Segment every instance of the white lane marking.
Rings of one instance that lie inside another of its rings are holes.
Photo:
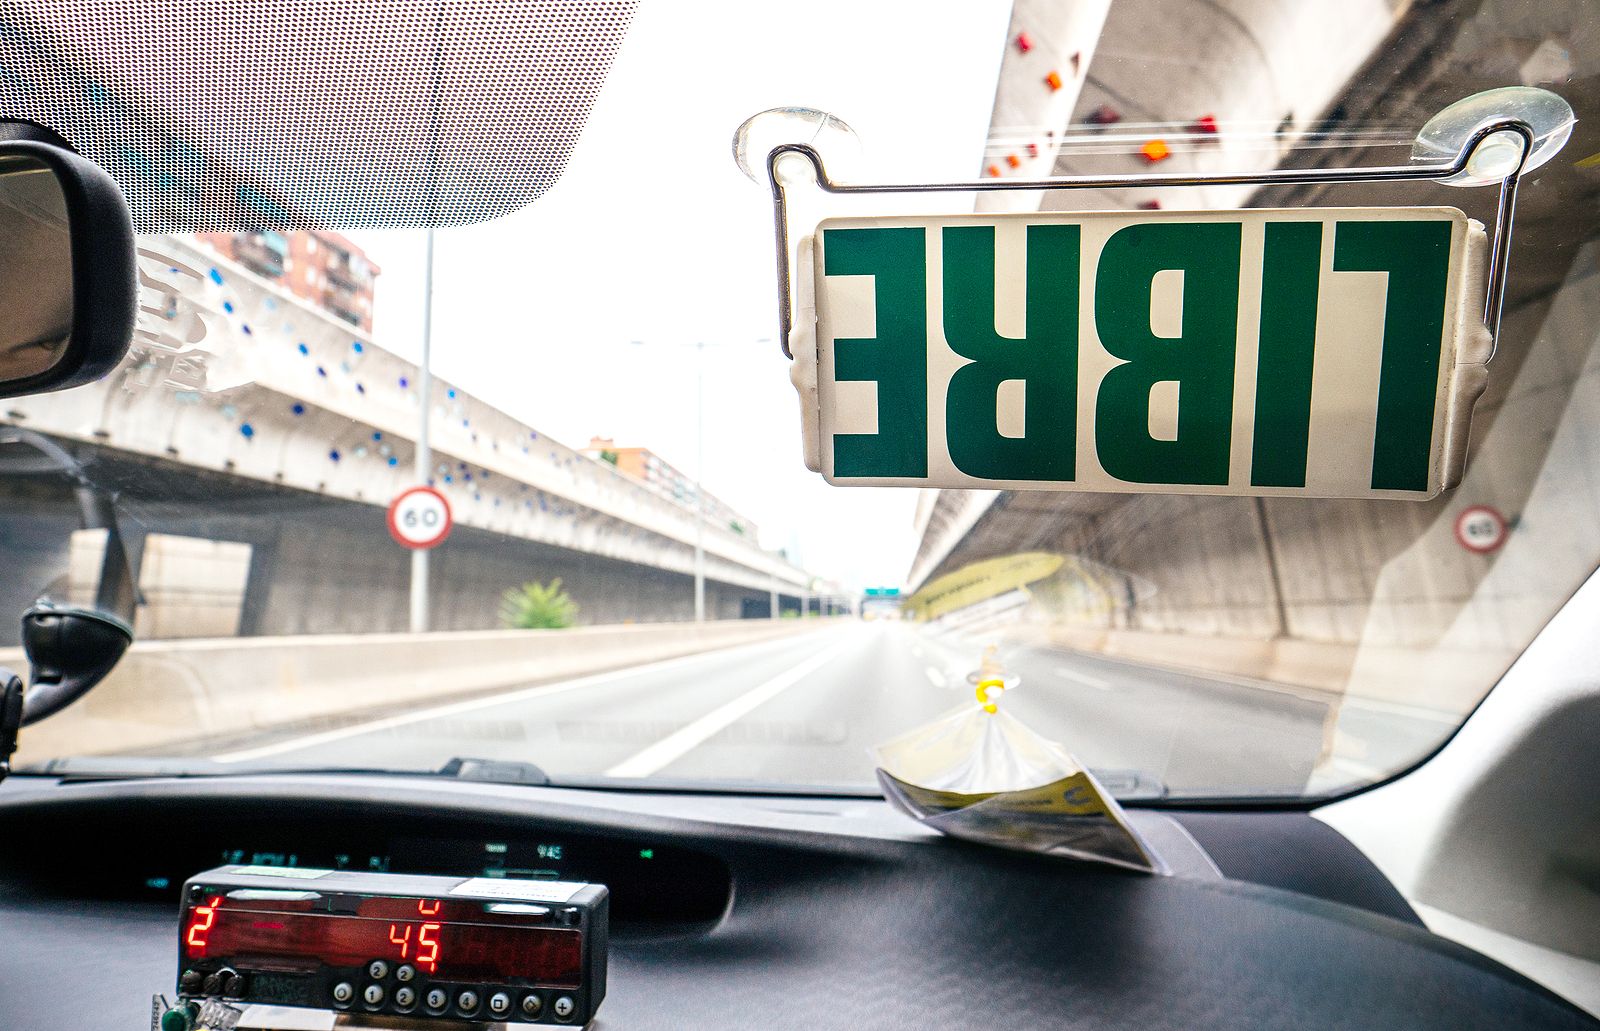
[[[603,776],[624,778],[649,776],[683,756],[718,732],[794,685],[836,657],[853,643],[847,640],[815,655],[706,714],[659,741],[606,770]]]
[[[1346,696],[1341,703],[1344,709],[1352,709],[1387,715],[1395,715],[1415,720],[1449,726],[1455,726],[1466,718],[1466,713],[1457,714],[1403,703],[1353,696]]]
[[[942,671],[937,668],[929,665],[926,669],[926,674],[928,678],[933,685],[940,688],[944,688],[948,686],[948,682],[946,677]]]
[[[1106,680],[1078,672],[1063,666],[1058,666],[1052,671],[1059,677],[1102,691],[1110,691],[1110,685]]]
[[[515,703],[608,683],[633,676],[668,670],[710,658],[725,657],[737,651],[759,651],[779,644],[792,643],[802,637],[786,635],[776,639],[729,646],[582,677],[574,680],[539,686],[415,711],[265,745],[212,756],[213,761],[224,763],[246,762],[318,746],[354,737],[466,712]]]
[[[1386,771],[1376,766],[1346,757],[1333,757],[1328,762],[1328,766],[1337,771],[1365,781],[1377,781],[1386,778],[1391,771]]]

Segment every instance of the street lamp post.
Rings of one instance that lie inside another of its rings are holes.
[[[696,623],[705,622],[705,564],[704,541],[706,510],[704,498],[704,356],[707,348],[712,345],[703,340],[694,343],[696,354],[696,459],[694,487],[695,497],[694,513],[695,517],[693,564],[694,594],[694,618]],[[777,618],[777,596],[775,588],[772,595],[773,618]],[[764,337],[753,341],[754,345],[770,343],[772,339]],[[632,340],[632,346],[645,346],[646,341]]]
[[[703,484],[704,474],[704,358],[705,342],[699,340],[696,344],[697,421],[696,426],[697,447],[695,492],[696,510],[694,560],[695,622],[700,623],[705,621],[704,534],[705,508]]]
[[[431,409],[431,374],[430,363],[434,262],[434,229],[431,225],[426,232],[421,353],[419,365],[419,380],[420,410],[415,452],[414,474],[419,485],[429,484],[432,462],[429,436]],[[410,614],[409,625],[412,633],[425,633],[429,626],[429,551],[425,547],[411,551]]]

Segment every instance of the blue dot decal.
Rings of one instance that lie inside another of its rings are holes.
[[[301,416],[305,413],[306,409],[304,405],[300,403],[294,403],[291,408],[292,413],[296,416]]]
[[[219,271],[215,267],[209,268],[209,277],[212,281],[214,283],[219,286],[223,284],[223,278]]]
[[[336,463],[340,460],[341,456],[339,450],[330,450],[329,455],[330,460]]]
[[[309,349],[308,345],[302,342],[297,345],[298,352],[304,356],[309,354]]]
[[[239,428],[241,435],[248,439],[253,437],[255,432],[253,426],[247,422],[241,424]]]

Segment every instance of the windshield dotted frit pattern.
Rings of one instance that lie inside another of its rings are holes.
[[[112,173],[127,194],[138,231],[386,227],[470,224],[503,216],[537,199],[559,179],[632,19],[636,0],[474,2],[470,0],[253,0],[224,4],[158,0],[134,5],[121,0],[0,1],[0,116],[45,124]]]

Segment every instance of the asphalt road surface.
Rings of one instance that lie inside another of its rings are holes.
[[[870,747],[976,699],[967,675],[977,668],[987,638],[892,621],[835,623],[801,634],[423,709],[322,731],[250,741],[214,758],[232,763],[432,769],[454,756],[529,762],[555,774],[859,786],[873,781]],[[1036,731],[1063,744],[1084,763],[1128,785],[1134,773],[1177,794],[1297,794],[1304,791],[1324,745],[1330,700],[1315,693],[1162,670],[1047,647],[1008,645],[1002,650],[1008,673],[1021,679],[1000,703]],[[1382,713],[1373,717],[1391,739],[1415,738],[1418,758],[1449,728]]]

